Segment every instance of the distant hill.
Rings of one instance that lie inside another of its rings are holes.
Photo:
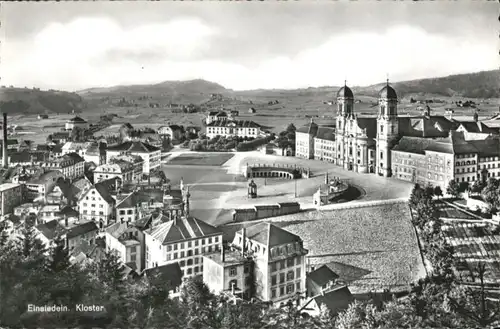
[[[82,97],[74,93],[61,91],[51,90],[47,91],[35,89],[8,87],[2,87],[0,90],[0,111],[11,114],[37,114],[64,113],[68,113],[73,111],[78,112],[82,111],[85,107]]]
[[[199,79],[184,81],[166,81],[156,84],[115,86],[106,88],[93,88],[77,91],[77,93],[87,100],[91,101],[99,99],[118,99],[124,97],[130,100],[139,100],[140,97],[147,97],[155,101],[166,103],[170,102],[175,103],[199,103],[208,100],[211,94],[222,93],[227,94],[232,91],[216,83]]]
[[[493,70],[467,74],[453,75],[442,77],[390,83],[397,92],[399,96],[404,97],[414,96],[419,95],[423,96],[428,95],[433,95],[453,97],[476,98],[500,98],[500,70]],[[355,87],[352,91],[369,96],[376,96],[380,90],[385,85],[383,83],[378,84],[366,87]]]

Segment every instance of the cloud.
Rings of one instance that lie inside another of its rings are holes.
[[[90,87],[161,82],[165,80],[179,80],[202,78],[216,82],[233,89],[288,88],[341,84],[345,78],[352,85],[365,85],[383,81],[388,72],[392,80],[419,78],[491,69],[497,66],[498,43],[484,38],[433,34],[420,27],[404,24],[388,26],[384,29],[341,31],[329,31],[322,34],[312,27],[308,27],[309,37],[297,27],[283,39],[283,34],[275,34],[271,31],[264,35],[260,33],[229,31],[216,24],[210,24],[194,16],[182,16],[169,21],[146,23],[125,26],[107,17],[80,18],[66,23],[50,23],[31,40],[10,40],[2,47],[2,84],[10,84],[74,90]]]

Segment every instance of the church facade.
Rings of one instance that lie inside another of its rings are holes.
[[[437,185],[442,185],[452,179],[462,182],[477,180],[477,174],[482,168],[466,171],[455,166],[463,156],[463,150],[472,148],[478,150],[464,155],[476,154],[480,157],[499,159],[500,151],[498,139],[498,131],[484,126],[475,115],[472,121],[457,121],[442,115],[432,115],[429,106],[419,116],[399,116],[398,111],[398,95],[388,82],[379,92],[377,112],[376,116],[360,116],[356,115],[354,94],[348,86],[344,85],[337,93],[337,107],[336,126],[333,134],[318,134],[323,128],[311,120],[310,124],[296,130],[296,156],[304,158],[327,161],[351,171],[377,174],[381,176]],[[450,154],[451,158],[440,162],[450,164],[441,169],[425,157],[426,161],[400,160],[404,157],[413,158],[432,152]],[[315,150],[319,145],[328,145],[329,156],[323,156],[324,152]],[[408,163],[416,163],[412,170],[403,166]],[[488,154],[482,155],[487,144]],[[460,177],[469,173],[472,178]]]

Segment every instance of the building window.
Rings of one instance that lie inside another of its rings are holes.
[[[276,289],[272,289],[271,292],[271,298],[276,298]]]
[[[287,271],[287,281],[293,280],[294,278],[294,273],[293,271],[289,271],[288,273]]]
[[[237,271],[236,267],[232,267],[231,269],[230,267],[229,275],[231,276],[235,276],[237,275]]]
[[[271,285],[274,286],[277,284],[277,279],[276,275],[272,275],[274,276],[271,276]]]
[[[294,265],[294,258],[291,258],[287,259],[287,267],[293,267]]]
[[[184,258],[185,256],[185,255],[184,251],[181,251],[180,254],[180,258]]]
[[[194,273],[197,274],[195,273],[199,272],[199,268],[200,267],[196,266],[194,268]]]
[[[294,285],[292,284],[289,285],[288,284],[286,290],[287,294],[290,294],[294,292]]]
[[[301,286],[300,282],[297,282],[296,285],[296,291],[300,292],[301,288]]]
[[[280,283],[284,283],[285,281],[285,274],[283,273],[278,274],[280,275]]]
[[[192,269],[190,268],[187,269],[187,274],[190,275],[192,274]]]
[[[173,259],[177,259],[178,257],[177,253],[175,251],[173,254]]]
[[[170,245],[167,246],[167,250],[168,252],[172,251],[172,246]]]
[[[297,268],[296,271],[296,277],[297,279],[301,277],[301,268]]]
[[[244,267],[244,273],[248,273],[249,271],[249,267],[250,266],[246,265]]]
[[[286,295],[285,294],[285,289],[282,285],[282,287],[280,287],[280,296]]]
[[[300,265],[301,263],[301,257],[297,257],[296,260],[296,265]]]
[[[179,264],[182,268],[183,267],[185,266],[185,261],[180,261]]]
[[[277,262],[275,262],[271,264],[271,272],[276,272],[277,270]]]

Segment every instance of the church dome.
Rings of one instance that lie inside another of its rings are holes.
[[[348,87],[346,86],[342,86],[344,87],[340,88],[337,94],[337,98],[354,98],[352,90]]]
[[[395,90],[388,84],[387,85],[383,87],[379,93],[379,98],[386,99],[397,99],[397,95]]]

